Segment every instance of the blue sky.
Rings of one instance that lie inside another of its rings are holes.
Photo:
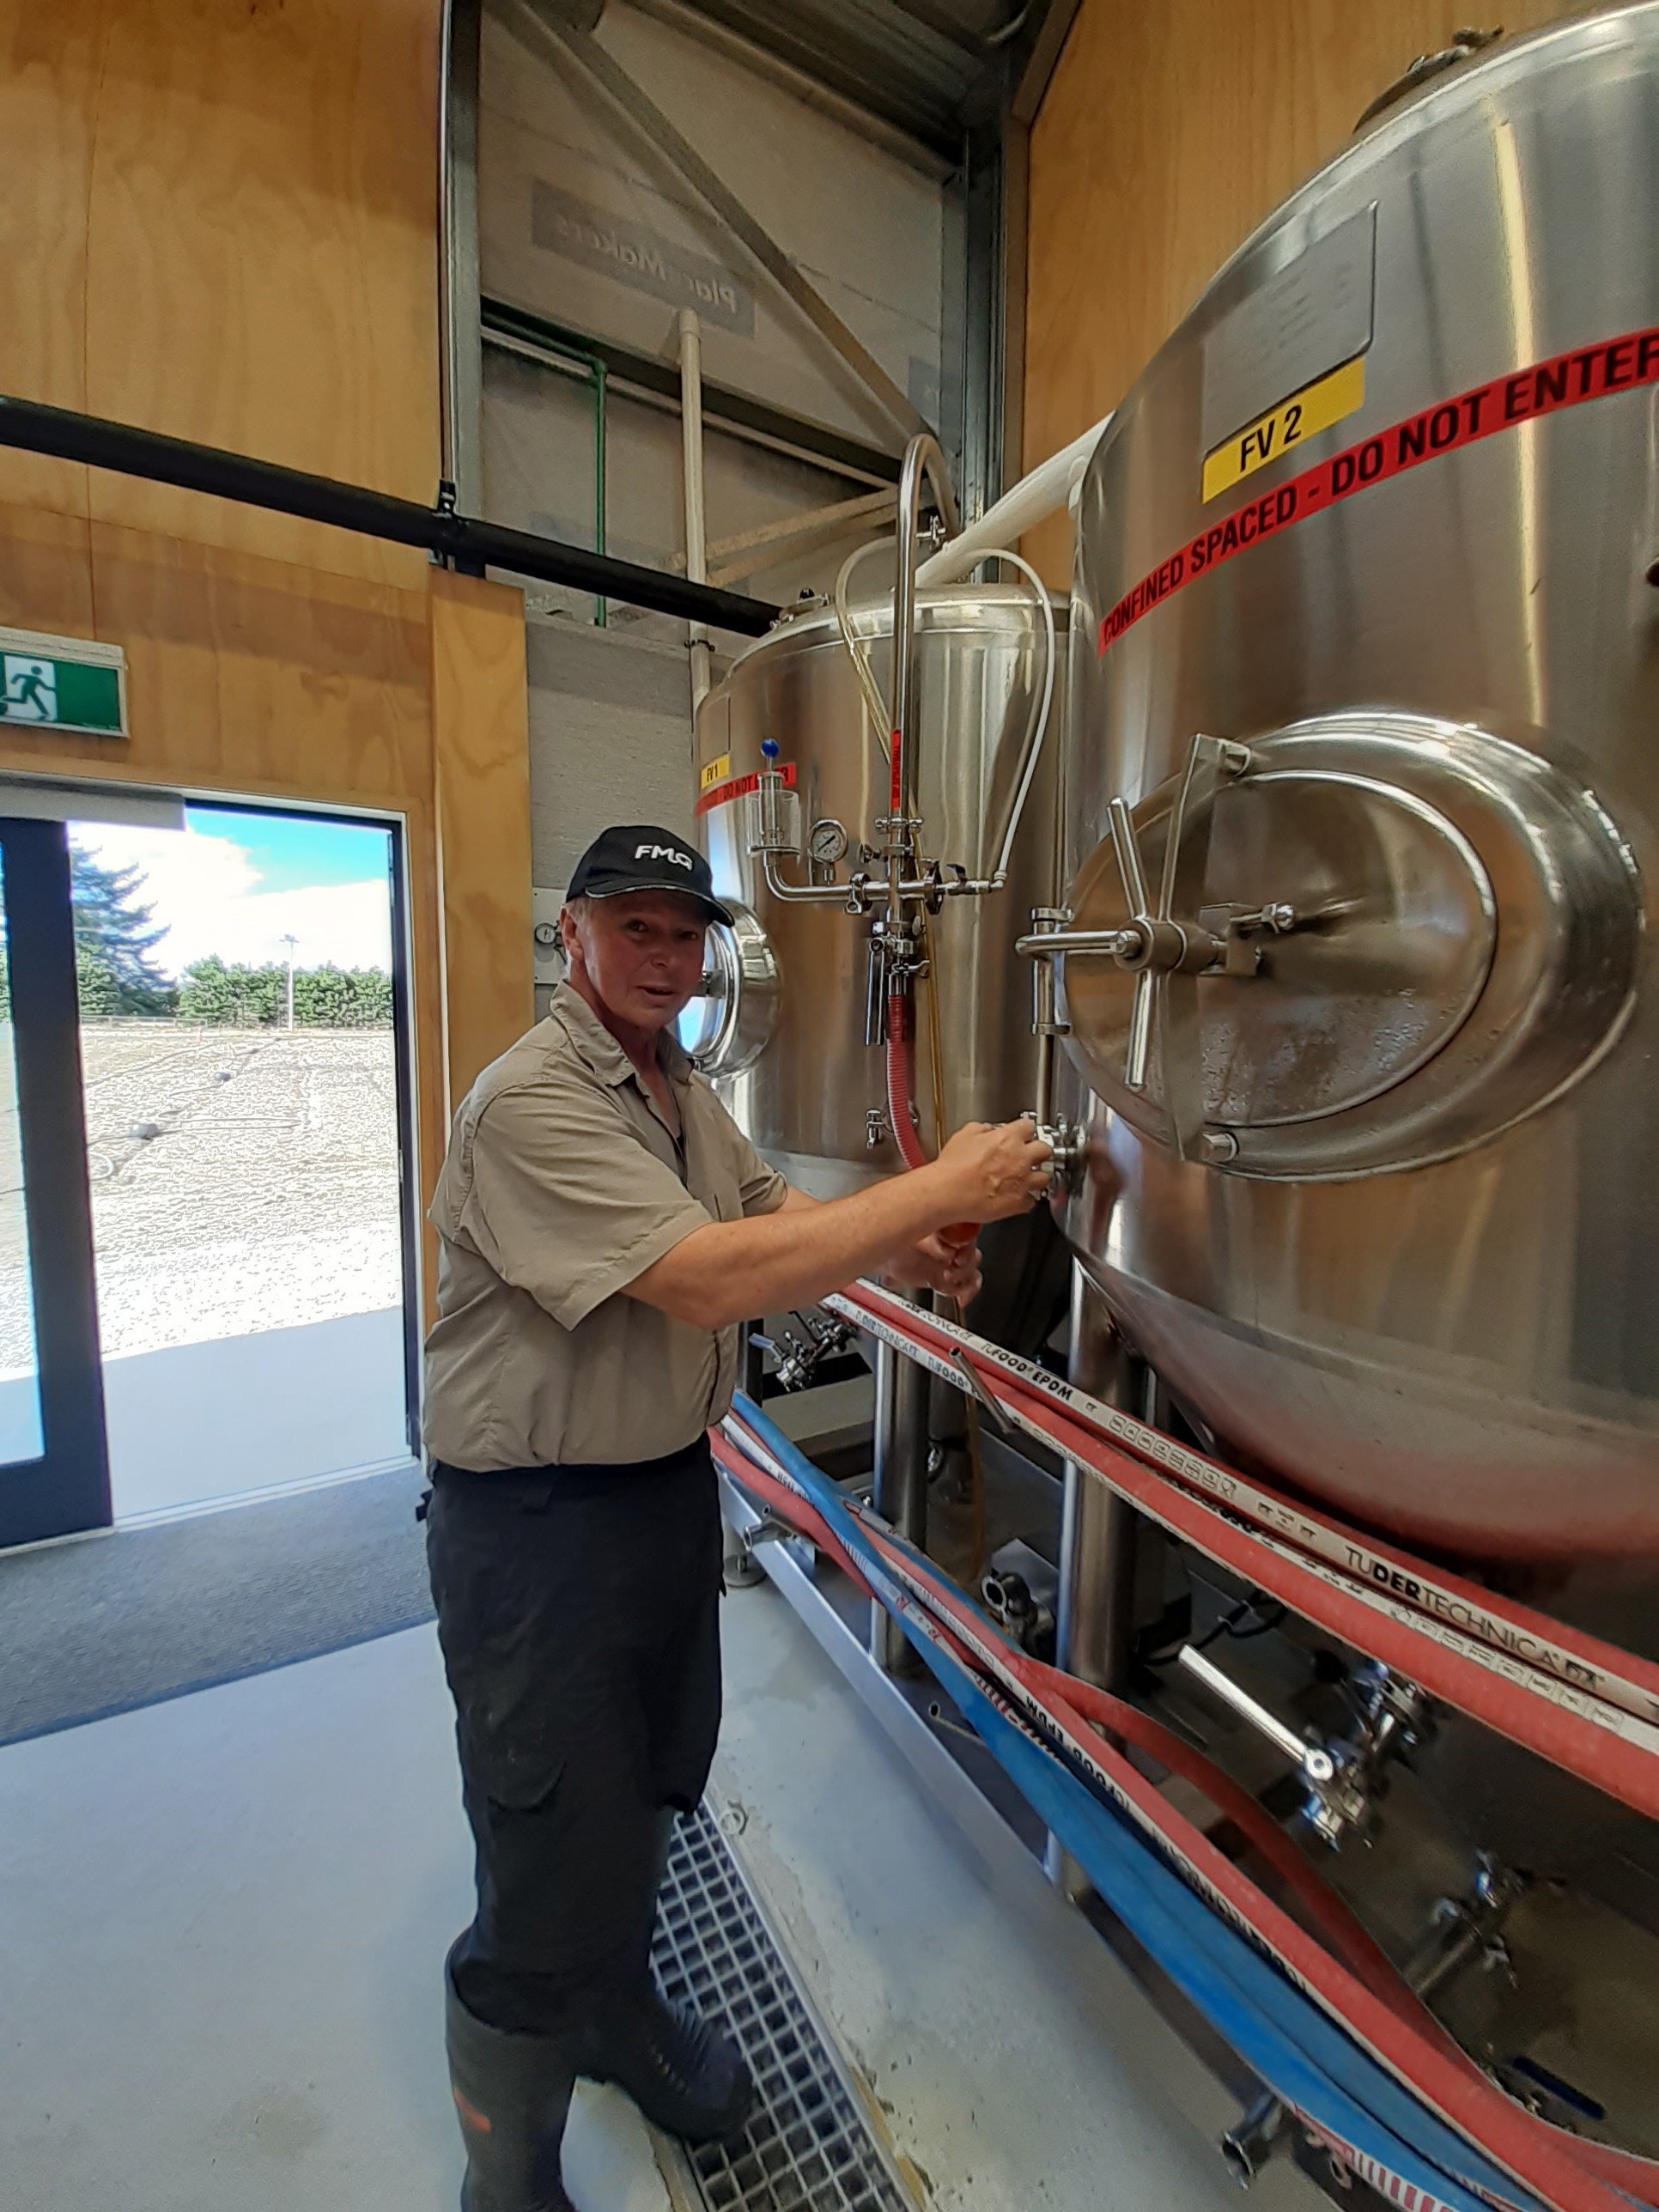
[[[301,816],[276,816],[191,806],[186,809],[188,825],[203,835],[229,841],[245,850],[264,891],[274,892],[366,881],[385,884],[387,866],[387,834],[385,830]]]
[[[143,873],[141,897],[166,935],[153,955],[162,972],[176,976],[194,960],[210,955],[258,965],[284,961],[291,949],[298,964],[390,969],[391,903],[387,872],[388,830],[313,817],[190,806],[183,831],[91,823],[76,825],[76,840],[112,866],[135,866]]]

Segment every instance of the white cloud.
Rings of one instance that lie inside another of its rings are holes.
[[[234,842],[188,827],[179,832],[86,823],[76,826],[75,839],[106,866],[138,866],[147,878],[141,896],[151,906],[153,922],[168,932],[152,955],[158,968],[174,977],[196,959],[216,953],[228,963],[282,963],[287,958],[286,933],[294,935],[296,965],[391,968],[389,900],[383,880],[265,891],[248,852]]]

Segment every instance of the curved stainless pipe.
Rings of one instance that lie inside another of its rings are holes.
[[[904,455],[897,500],[893,667],[892,729],[898,753],[898,776],[895,793],[898,819],[890,825],[888,914],[895,930],[902,922],[902,860],[906,837],[905,826],[915,817],[916,764],[910,738],[916,678],[915,603],[915,544],[924,475],[932,486],[948,536],[955,536],[960,529],[959,514],[943,453],[935,437],[923,433],[910,439]]]
[[[438,159],[440,212],[437,230],[438,392],[441,477],[453,484],[454,478],[454,446],[453,420],[453,320],[451,291],[451,128],[449,111],[453,64],[453,0],[443,0],[439,29]]]

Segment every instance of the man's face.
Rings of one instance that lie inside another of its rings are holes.
[[[703,971],[705,914],[696,900],[669,890],[646,890],[580,900],[563,909],[562,929],[574,983],[583,986],[618,1020],[653,1035],[669,1024],[696,993]]]

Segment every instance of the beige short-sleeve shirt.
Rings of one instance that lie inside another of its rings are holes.
[[[483,1472],[529,1466],[649,1461],[683,1449],[728,1410],[738,1370],[740,1329],[698,1329],[626,1295],[626,1286],[684,1237],[710,1223],[773,1211],[783,1203],[787,1186],[763,1160],[670,1036],[660,1048],[682,1121],[678,1143],[627,1057],[578,993],[561,985],[546,1018],[481,1074],[458,1112],[429,1215],[439,1237],[438,1319],[427,1338],[423,1440],[431,1458]]]

